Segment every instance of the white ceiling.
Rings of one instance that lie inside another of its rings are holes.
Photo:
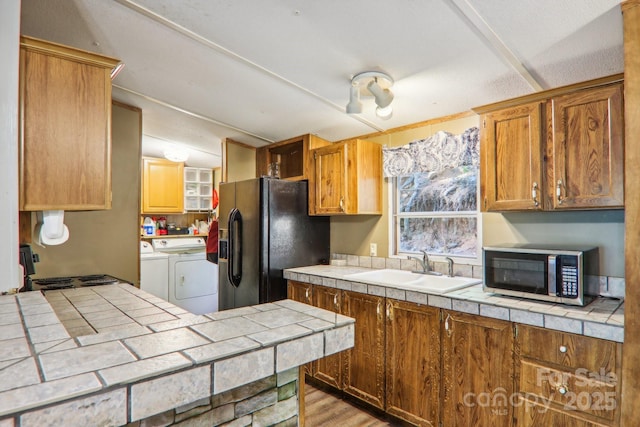
[[[622,17],[618,0],[253,0],[22,0],[22,34],[44,39],[119,58],[127,65],[114,81],[113,98],[143,109],[143,154],[159,155],[168,142],[186,145],[192,149],[192,163],[200,161],[211,167],[220,166],[220,141],[227,137],[256,147],[310,132],[331,141],[380,131],[464,111],[482,105],[546,89],[623,72]],[[373,100],[363,99],[363,114],[345,115],[352,75],[369,70],[389,73],[394,80],[394,116],[386,121],[375,117]]]

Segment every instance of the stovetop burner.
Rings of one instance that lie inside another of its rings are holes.
[[[51,290],[83,287],[114,284],[123,281],[115,277],[103,274],[98,274],[94,275],[75,276],[65,277],[40,278],[33,280],[33,290]]]

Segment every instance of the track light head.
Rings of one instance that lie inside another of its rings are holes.
[[[392,115],[392,109],[390,105],[394,98],[394,96],[389,87],[393,85],[393,79],[388,75],[384,73],[375,71],[366,71],[353,76],[351,83],[349,102],[346,107],[347,114],[358,114],[362,112],[362,104],[360,101],[360,94],[366,97],[373,96],[377,105],[376,114],[380,119],[389,119]]]
[[[350,98],[349,102],[346,107],[346,114],[358,114],[362,113],[362,104],[360,101],[360,96],[359,89],[357,85],[352,85],[350,91]]]
[[[376,104],[379,108],[383,108],[388,107],[391,103],[394,97],[393,93],[388,89],[384,89],[378,85],[376,78],[368,83],[367,88],[373,95],[375,99]]]

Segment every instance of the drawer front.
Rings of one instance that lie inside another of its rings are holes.
[[[515,426],[520,427],[539,427],[543,426],[566,427],[607,427],[609,423],[603,424],[599,422],[591,420],[587,420],[581,417],[577,416],[579,414],[565,412],[549,407],[535,399],[529,400],[521,398],[518,404],[516,420]]]
[[[559,404],[563,411],[589,414],[610,421],[615,419],[618,404],[617,383],[617,377],[612,374],[602,374],[598,372],[588,372],[579,369],[573,372],[561,371],[537,364],[523,361],[521,365],[521,372],[520,391],[526,394],[532,394]]]
[[[518,336],[522,356],[574,369],[582,369],[592,372],[603,372],[607,373],[616,372],[617,348],[617,343],[605,340],[522,325],[518,325]]]

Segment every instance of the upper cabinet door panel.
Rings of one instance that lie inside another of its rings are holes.
[[[553,194],[553,209],[560,209],[624,207],[624,194],[623,181],[624,177],[623,158],[624,143],[623,138],[623,106],[622,83],[553,98],[553,178],[548,191]]]
[[[539,210],[543,208],[542,197],[542,151],[541,102],[536,102],[486,114],[483,121],[483,134],[484,200],[483,210],[491,211],[510,210]]]
[[[346,145],[340,144],[335,145],[319,150],[315,153],[315,183],[316,187],[315,196],[315,209],[317,214],[337,214],[345,212],[345,201],[348,196],[346,182]]]
[[[142,213],[183,213],[184,207],[184,164],[162,159],[150,158],[143,158],[142,195]]]
[[[314,196],[310,201],[309,214],[314,215],[352,215],[363,214],[380,215],[382,211],[382,148],[379,144],[364,140],[354,139],[333,144],[313,150],[313,156],[315,163],[315,180],[309,184],[313,189],[309,194]]]
[[[111,207],[111,87],[110,70],[118,61],[58,45],[23,37],[21,41],[20,98],[20,210],[46,210],[53,209],[74,210],[107,209]]]

